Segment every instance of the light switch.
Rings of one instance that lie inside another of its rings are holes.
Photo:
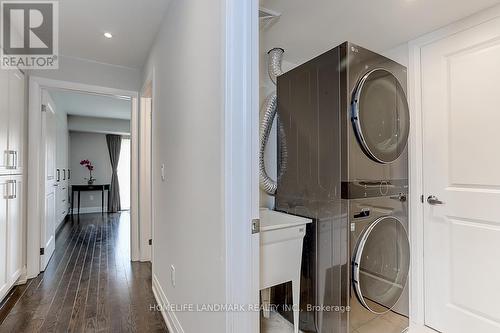
[[[171,283],[174,288],[176,285],[176,270],[174,265],[171,265],[170,270],[171,268]]]

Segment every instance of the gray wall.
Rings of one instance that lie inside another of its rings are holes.
[[[93,176],[97,179],[95,184],[109,184],[111,180],[111,167],[105,134],[93,133],[70,132],[70,141],[69,160],[71,172],[71,185],[76,184],[86,184],[85,178],[89,177],[88,170],[79,164],[81,160],[86,159],[90,160],[94,166]],[[101,196],[100,192],[81,192],[81,202],[82,212],[86,212],[95,208],[94,211],[100,209],[101,205]],[[77,200],[75,193],[75,209]],[[105,195],[105,205],[107,202],[107,198]]]

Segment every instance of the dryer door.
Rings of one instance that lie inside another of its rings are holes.
[[[408,105],[405,93],[397,78],[388,71],[383,69],[376,69],[365,74],[358,84],[353,96],[352,104],[351,119],[358,140],[366,154],[372,159],[380,163],[389,163],[395,161],[405,149],[409,133],[410,126]]]
[[[359,300],[371,312],[381,314],[390,310],[395,306],[402,294],[408,279],[410,258],[410,250],[408,237],[405,229],[400,220],[394,217],[386,216],[377,219],[370,225],[359,239],[353,260],[353,286]]]

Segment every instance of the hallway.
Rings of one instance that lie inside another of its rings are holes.
[[[56,250],[45,272],[24,285],[17,286],[5,300],[0,313],[0,332],[153,332],[167,332],[160,312],[149,310],[156,304],[151,288],[151,263],[130,262],[130,225],[128,212],[115,214],[84,214],[72,221],[68,221],[58,233],[56,241]]]

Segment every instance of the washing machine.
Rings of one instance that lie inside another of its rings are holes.
[[[355,332],[374,331],[388,333],[402,333],[409,327],[408,312],[408,282],[410,262],[410,251],[408,233],[408,205],[406,201],[401,201],[401,194],[396,196],[386,196],[349,200],[349,231],[350,235],[351,283],[349,306],[349,332]]]
[[[408,325],[408,289],[409,255],[407,215],[408,171],[407,139],[409,132],[409,115],[406,97],[406,70],[404,66],[352,43],[347,42],[277,77],[278,112],[280,128],[286,159],[281,168],[282,175],[278,180],[275,205],[276,210],[313,219],[306,232],[302,261],[300,329],[305,332],[333,333],[369,330],[371,325],[385,325],[377,331],[401,333]],[[291,287],[282,285],[273,291],[273,302],[279,306],[291,304]],[[284,317],[291,320],[291,312],[281,311]]]

